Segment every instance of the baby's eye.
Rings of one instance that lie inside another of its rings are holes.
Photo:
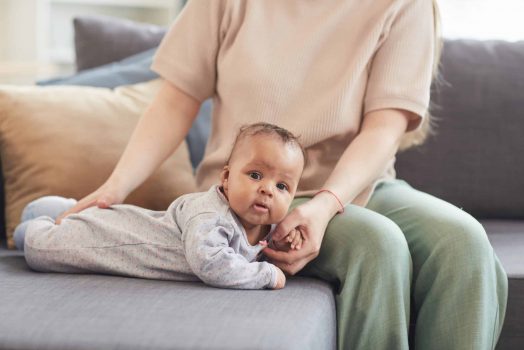
[[[249,176],[254,179],[256,180],[260,180],[261,178],[261,174],[257,172],[252,172],[248,174],[250,175]]]
[[[286,190],[287,192],[288,188],[287,185],[283,183],[279,183],[278,185],[277,183],[277,188],[281,190]]]

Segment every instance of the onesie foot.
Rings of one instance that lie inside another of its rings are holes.
[[[22,211],[20,223],[16,228],[13,235],[14,242],[17,249],[23,251],[24,249],[24,243],[26,230],[30,221],[38,217],[47,216],[54,220],[61,214],[75,205],[78,202],[72,198],[66,198],[58,196],[45,196],[29,202]]]
[[[17,226],[15,230],[13,235],[13,239],[15,243],[16,248],[21,251],[24,251],[24,243],[26,230],[28,225],[30,221],[25,221]]]
[[[58,196],[45,196],[32,201],[26,205],[22,212],[21,217],[21,222],[31,220],[40,216],[48,216],[55,219],[61,214],[75,205],[76,205],[77,201],[72,198],[66,198]]]

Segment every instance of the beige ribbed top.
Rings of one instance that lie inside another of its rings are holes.
[[[277,124],[300,136],[307,151],[308,162],[299,185],[297,195],[309,194],[321,188],[341,155],[359,131],[363,115],[369,111],[387,108],[407,109],[421,116],[409,125],[408,131],[418,128],[429,104],[430,88],[434,46],[432,0],[190,0],[175,21],[158,49],[152,67],[160,75],[200,101],[213,96],[214,107],[211,133],[202,162],[197,170],[197,184],[202,192],[219,180],[219,173],[226,161],[240,125],[261,121]],[[395,177],[394,158],[385,165],[383,174],[351,202],[365,206],[377,182],[383,179]]]

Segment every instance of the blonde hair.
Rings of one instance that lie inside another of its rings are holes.
[[[416,130],[406,133],[401,140],[399,151],[402,151],[415,146],[423,144],[429,135],[435,134],[436,122],[435,117],[431,115],[430,110],[436,107],[436,105],[430,101],[429,109],[427,110],[421,126]],[[440,11],[436,0],[432,0],[433,4],[434,34],[435,47],[433,61],[432,77],[433,83],[438,84],[441,82],[441,77],[439,74],[439,66],[443,43],[441,31],[441,20]]]

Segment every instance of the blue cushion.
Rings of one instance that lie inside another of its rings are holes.
[[[46,80],[37,82],[38,85],[76,85],[113,88],[122,85],[134,84],[158,78],[158,75],[150,69],[152,61],[156,48],[131,56],[120,61],[85,70],[70,76]],[[202,159],[207,141],[210,131],[210,125],[212,110],[212,102],[211,99],[204,101],[189,133],[186,139],[188,146],[193,167],[196,167]]]
[[[85,70],[70,76],[51,79],[37,82],[38,85],[77,85],[101,87],[110,88],[114,88],[118,86],[138,83],[158,78],[157,74],[149,69],[156,48],[154,48],[129,57],[120,61],[111,63],[101,66]]]

